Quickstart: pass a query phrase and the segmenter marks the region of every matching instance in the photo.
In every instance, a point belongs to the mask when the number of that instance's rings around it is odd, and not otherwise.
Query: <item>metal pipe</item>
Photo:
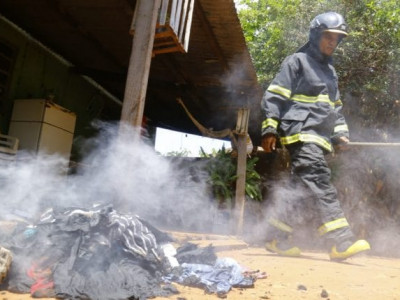
[[[400,143],[394,143],[376,142],[350,142],[345,145],[351,146],[355,146],[370,147],[400,147]]]

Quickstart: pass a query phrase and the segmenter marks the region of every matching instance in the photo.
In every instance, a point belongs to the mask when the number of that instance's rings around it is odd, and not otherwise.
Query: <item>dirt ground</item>
[[[285,299],[289,300],[300,299],[329,299],[333,300],[348,299],[378,300],[382,299],[389,300],[400,299],[400,259],[380,257],[364,254],[351,258],[341,263],[329,261],[327,253],[315,252],[305,252],[301,258],[293,258],[281,257],[270,253],[261,248],[249,247],[243,242],[231,237],[217,240],[207,238],[194,241],[201,246],[214,245],[217,252],[218,257],[229,257],[234,259],[245,268],[254,271],[266,272],[267,278],[256,280],[254,288],[242,289],[234,288],[226,295],[226,299]],[[164,299],[194,300],[199,299],[218,299],[217,295],[206,295],[202,289],[176,285],[181,294],[165,298],[156,298],[157,300]],[[31,299],[30,295],[12,294],[5,291],[0,291],[0,300],[22,300]]]

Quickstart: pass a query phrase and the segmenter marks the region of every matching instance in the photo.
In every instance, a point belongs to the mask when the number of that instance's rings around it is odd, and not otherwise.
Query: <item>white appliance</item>
[[[19,150],[28,150],[36,153],[43,152],[49,154],[58,154],[64,157],[69,161],[72,145],[76,120],[76,115],[64,108],[45,99],[19,99],[14,101],[14,105],[9,130],[9,135],[19,138]]]

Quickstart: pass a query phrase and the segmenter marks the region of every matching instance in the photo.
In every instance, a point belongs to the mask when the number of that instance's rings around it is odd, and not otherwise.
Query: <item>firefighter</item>
[[[338,88],[338,80],[331,57],[335,49],[342,39],[348,35],[346,22],[340,13],[328,12],[316,16],[310,24],[309,41],[295,53],[287,57],[282,64],[279,72],[266,90],[262,100],[261,107],[265,118],[262,124],[262,147],[267,152],[275,151],[278,143],[284,145],[290,155],[292,182],[306,188],[310,196],[306,202],[312,201],[312,206],[319,217],[321,224],[317,231],[329,242],[329,255],[331,260],[343,260],[356,254],[370,249],[369,243],[365,240],[357,240],[351,230],[338,200],[336,190],[330,180],[330,170],[324,156],[333,150],[333,145],[344,145],[349,142],[348,128],[344,117],[341,112],[342,104]],[[288,206],[268,218],[268,230],[269,234],[266,249],[281,255],[292,256],[297,256],[301,254],[300,249],[292,244],[289,239],[293,230],[295,217],[289,215],[293,210]],[[287,201],[292,208],[298,206],[299,197],[289,197],[283,201]]]

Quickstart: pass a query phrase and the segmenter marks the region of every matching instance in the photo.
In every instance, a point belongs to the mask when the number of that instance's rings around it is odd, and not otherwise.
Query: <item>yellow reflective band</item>
[[[348,126],[344,124],[345,125],[339,125],[335,126],[334,131],[334,133],[341,132],[339,131],[344,131],[348,132],[349,130],[348,131]]]
[[[334,102],[335,107],[338,106],[342,106],[343,104],[341,100],[340,99]]]
[[[331,102],[328,95],[321,94],[317,96],[295,95],[291,98],[291,99],[295,101],[308,103],[323,102],[327,103],[333,107],[334,105],[335,104]]]
[[[282,144],[286,145],[301,141],[302,142],[309,142],[317,144],[329,151],[332,151],[332,147],[330,143],[328,142],[323,138],[319,136],[310,134],[299,133],[291,136],[283,137],[280,139]]]
[[[269,224],[273,226],[282,231],[286,232],[291,233],[293,232],[293,228],[286,224],[274,218],[270,218],[268,221]]]
[[[285,97],[291,100],[301,102],[308,103],[323,102],[327,103],[333,107],[335,104],[331,102],[328,95],[322,94],[315,96],[309,96],[298,94],[292,96],[292,92],[288,89],[278,85],[270,85],[267,90]]]
[[[326,223],[319,227],[318,230],[318,231],[321,236],[329,232],[340,228],[347,227],[349,226],[348,221],[344,218],[340,218]]]
[[[278,121],[275,120],[270,118],[265,119],[262,123],[262,129],[267,128],[269,126],[270,126],[276,129],[278,126]]]
[[[277,85],[270,85],[267,90],[270,92],[272,92],[283,96],[287,98],[290,98],[291,96],[291,90],[285,88]]]

